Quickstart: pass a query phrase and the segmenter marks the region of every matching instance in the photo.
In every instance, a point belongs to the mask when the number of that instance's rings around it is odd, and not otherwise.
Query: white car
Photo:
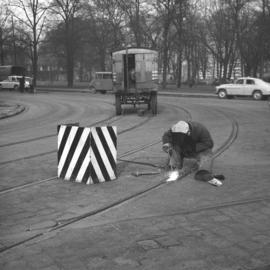
[[[0,82],[0,89],[7,89],[14,90],[18,90],[20,86],[20,78],[23,76],[8,76],[8,78]],[[25,89],[29,89],[30,88],[30,84],[32,80],[30,77],[25,77]]]
[[[235,83],[229,84],[224,84],[217,86],[216,87],[216,94],[217,94],[219,98],[228,98],[234,96],[250,96],[254,98],[252,99],[259,100],[266,98],[270,96],[270,84],[262,80],[257,78],[247,77],[243,77],[236,80]]]

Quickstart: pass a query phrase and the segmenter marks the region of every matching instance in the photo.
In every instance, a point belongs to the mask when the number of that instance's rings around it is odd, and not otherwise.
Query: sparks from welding
[[[179,177],[179,173],[176,169],[175,171],[170,172],[169,177],[166,181],[167,182],[176,181]]]

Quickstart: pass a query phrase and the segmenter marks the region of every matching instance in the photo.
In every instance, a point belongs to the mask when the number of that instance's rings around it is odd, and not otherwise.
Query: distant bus
[[[0,81],[2,81],[8,78],[8,76],[21,76],[25,75],[25,68],[21,66],[5,65],[7,66],[0,66]]]

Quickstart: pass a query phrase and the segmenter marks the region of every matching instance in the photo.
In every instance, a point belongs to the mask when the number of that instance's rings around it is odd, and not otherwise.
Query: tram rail
[[[150,192],[165,185],[166,183],[166,178],[162,177],[158,183],[156,183],[149,187],[130,195],[108,204],[99,208],[82,214],[65,220],[57,221],[55,225],[43,230],[43,232],[38,233],[28,238],[10,245],[1,248],[0,253],[2,253],[13,248],[31,241],[51,232],[55,231],[82,220],[89,217],[94,216],[119,206],[132,200],[134,200],[146,195]],[[231,125],[231,131],[228,137],[224,143],[214,152],[214,158],[216,158],[225,151],[233,144],[237,137],[239,128],[238,123],[235,119],[228,114],[220,110],[212,109],[222,114],[230,121]],[[156,140],[151,143],[146,144],[135,149],[122,154],[119,158],[121,158],[128,156],[157,144],[160,143],[160,140]],[[221,207],[230,207],[230,202],[218,205],[209,207],[205,207],[193,209],[189,211],[183,212],[183,214],[187,213],[191,213],[193,211],[205,211],[210,210]],[[231,205],[239,204],[252,203],[261,200],[269,200],[270,198],[266,197],[258,198],[247,200],[231,202]],[[35,183],[29,183],[20,187],[16,187],[12,190],[7,190],[0,192],[0,195],[23,188],[30,187],[35,185]],[[40,184],[45,182],[52,181],[58,177],[53,177],[47,179],[41,180],[36,184]],[[140,127],[142,125],[147,123],[151,118],[143,120],[141,124],[138,124],[133,127],[133,129]],[[191,114],[186,110],[185,111],[187,114],[187,118],[191,118]],[[131,128],[126,129],[128,130],[124,130],[120,133],[122,134],[131,130]],[[181,107],[176,105],[174,106],[179,108]]]

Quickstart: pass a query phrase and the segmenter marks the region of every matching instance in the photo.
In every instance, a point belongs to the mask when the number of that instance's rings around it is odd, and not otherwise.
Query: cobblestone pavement
[[[114,209],[108,213],[105,211],[97,216],[88,218],[58,230],[51,230],[41,234],[31,241],[19,245],[9,250],[0,253],[0,269],[7,270],[25,269],[32,270],[107,269],[127,270],[131,269],[156,270],[162,269],[183,270],[270,270],[270,229],[269,164],[269,154],[265,153],[263,162],[257,160],[256,156],[248,158],[243,156],[255,151],[252,147],[252,135],[226,154],[216,164],[217,169],[226,168],[222,171],[228,178],[222,188],[216,188],[204,183],[194,181],[190,175],[184,179],[168,185],[137,200],[133,200]],[[266,138],[264,142],[258,145],[258,151],[267,146],[270,139]],[[38,206],[36,210],[29,211],[29,215],[38,214]],[[41,227],[50,227],[55,224],[41,224]],[[38,234],[40,227],[32,228]],[[178,205],[174,205],[175,198],[178,198]],[[235,163],[236,157],[242,169]],[[239,136],[245,138],[243,131]],[[265,134],[269,132],[265,126]],[[189,203],[197,207],[189,207]],[[205,202],[200,204],[193,202]]]
[[[37,240],[9,251],[1,255],[1,269],[40,269],[44,270],[51,269],[156,269],[171,269],[244,270],[248,269],[257,270],[270,270],[270,200],[257,200],[244,203],[235,203],[235,205],[222,205],[216,208],[200,209],[184,213],[177,213],[160,216],[129,219],[109,224],[99,224],[90,227],[86,225],[75,225],[71,228],[66,228],[59,232],[49,233]]]

